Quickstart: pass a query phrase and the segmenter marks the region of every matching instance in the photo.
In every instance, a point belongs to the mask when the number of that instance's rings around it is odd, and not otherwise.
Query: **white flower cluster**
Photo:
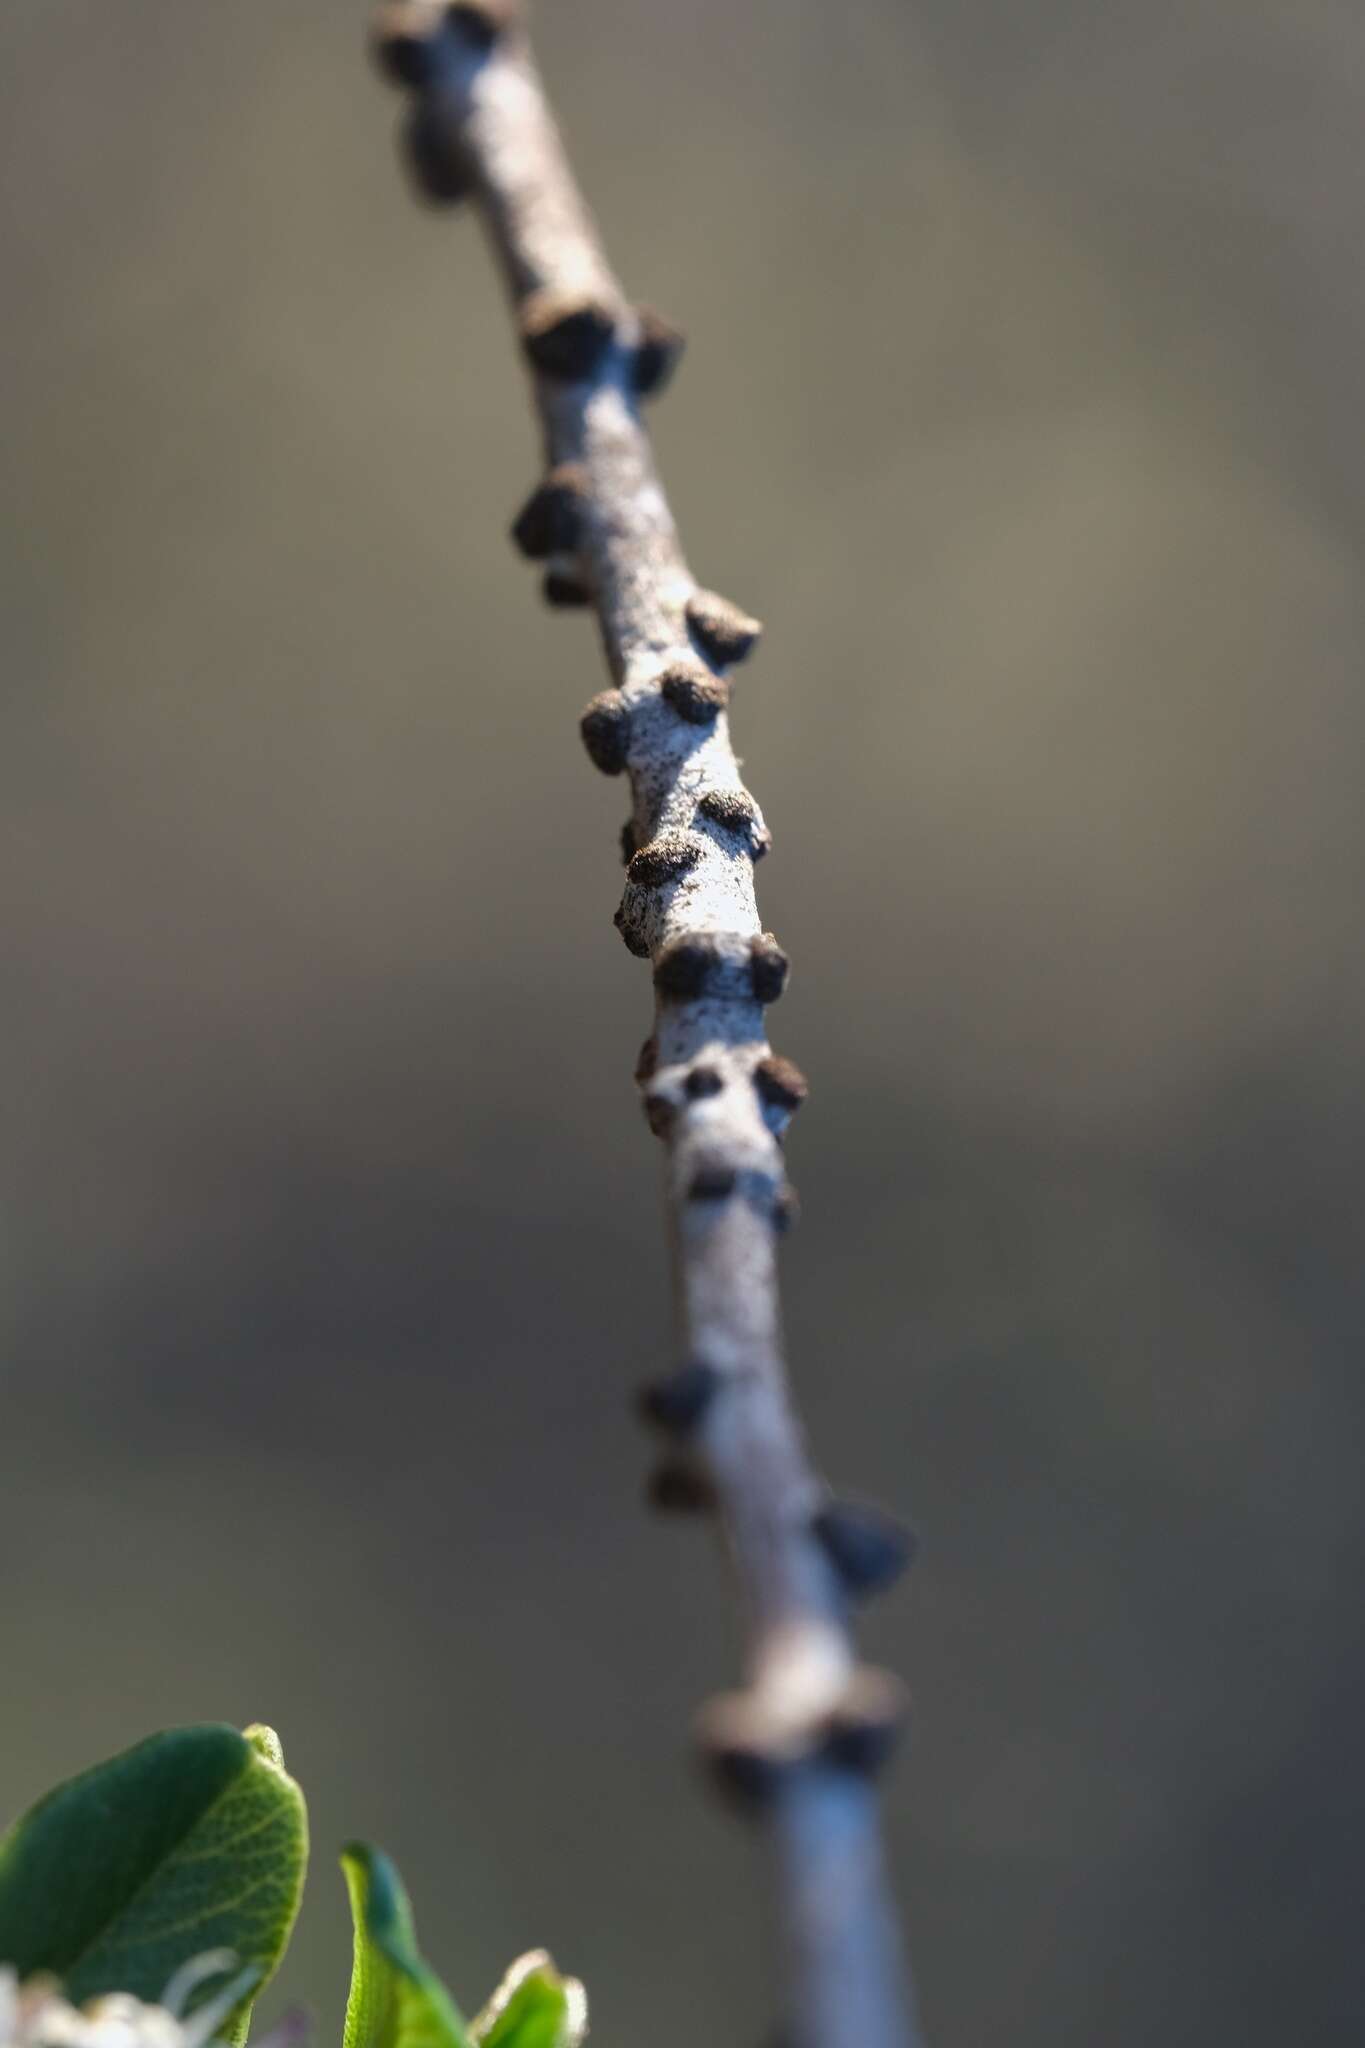
[[[208,1980],[235,1969],[236,1958],[221,1950],[196,1957],[173,1977],[159,2004],[148,2004],[124,1992],[102,1996],[79,2008],[67,2002],[54,1978],[35,1976],[20,1984],[15,1970],[0,1964],[0,2048],[207,2048],[219,2026],[257,1979],[257,1971],[242,1972],[190,2017],[183,2010],[192,1993]]]
[[[163,2007],[145,2004],[128,1994],[114,1994],[94,2000],[83,2008],[72,2007],[61,1995],[53,1979],[35,1978],[20,1986],[13,1971],[0,1968],[0,2048],[185,2048],[185,2026]]]

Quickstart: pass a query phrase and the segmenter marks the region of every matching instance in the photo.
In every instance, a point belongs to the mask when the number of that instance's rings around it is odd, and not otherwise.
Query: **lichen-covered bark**
[[[901,1719],[901,1687],[856,1663],[849,1628],[850,1598],[889,1582],[908,1553],[902,1531],[876,1512],[833,1501],[810,1465],[783,1368],[776,1241],[795,1211],[782,1149],[786,1126],[807,1092],[798,1070],[769,1050],[764,1013],[786,986],[787,958],[758,915],[754,869],[771,842],[757,802],[744,785],[729,734],[730,674],[758,642],[759,624],[692,577],[657,473],[639,405],[667,382],[682,342],[665,320],[625,299],[570,171],[517,12],[503,1],[396,0],[376,17],[375,47],[383,67],[410,92],[406,150],[419,191],[435,204],[470,198],[481,217],[510,298],[543,430],[546,472],[513,525],[516,544],[543,567],[546,598],[595,608],[612,685],[586,708],[581,737],[596,767],[628,778],[632,807],[621,836],[627,871],[616,923],[629,950],[652,963],[656,1015],[637,1070],[650,1127],[665,1143],[681,1346],[675,1370],[646,1390],[643,1406],[666,1446],[651,1491],[660,1507],[717,1509],[746,1608],[748,1655],[744,1689],[710,1704],[700,1717],[701,1740],[722,1783],[766,1815],[774,1844],[787,1971],[785,2038],[796,2048],[908,2048],[915,2031],[869,1781]]]

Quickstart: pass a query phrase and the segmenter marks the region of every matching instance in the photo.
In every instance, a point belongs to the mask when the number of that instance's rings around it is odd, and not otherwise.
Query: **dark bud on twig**
[[[786,954],[771,933],[765,933],[751,941],[750,956],[750,971],[753,994],[759,1002],[766,1005],[777,1001],[783,993],[788,979],[790,963]]]
[[[687,621],[695,643],[708,660],[722,667],[743,661],[755,646],[762,632],[761,623],[732,602],[713,592],[700,590],[693,593],[686,606]]]
[[[640,327],[640,339],[635,350],[631,367],[633,387],[639,397],[657,396],[670,380],[684,350],[685,338],[681,331],[652,308],[641,306],[637,310]]]
[[[576,381],[592,376],[615,335],[615,314],[607,304],[591,297],[546,287],[532,293],[521,305],[519,318],[523,349],[533,365],[545,375],[564,381]]]
[[[456,128],[439,99],[423,99],[414,103],[402,128],[402,142],[410,176],[418,195],[431,205],[451,206],[467,198],[473,186],[472,174]]]
[[[662,697],[684,722],[700,726],[711,724],[728,702],[728,684],[699,666],[677,663],[665,670],[661,680]]]
[[[843,1697],[828,1718],[821,1752],[829,1763],[863,1776],[875,1775],[884,1765],[896,1746],[907,1715],[909,1700],[907,1689],[889,1673],[864,1666],[851,1674]]]
[[[779,1718],[765,1700],[753,1693],[729,1694],[709,1701],[698,1720],[698,1732],[703,1751],[722,1786],[750,1805],[763,1805],[779,1787],[786,1773],[818,1758],[835,1767],[869,1776],[886,1761],[904,1722],[909,1698],[904,1688],[888,1674],[866,1666],[851,1673],[834,1703],[803,1722]]]
[[[530,560],[543,561],[555,556],[575,552],[582,539],[582,516],[587,487],[586,471],[576,463],[564,463],[552,469],[526,502],[512,526],[511,535],[520,552]]]
[[[420,0],[388,0],[375,11],[371,25],[371,48],[377,66],[389,82],[412,91],[424,89],[439,75],[442,55],[441,46],[444,23],[439,11]]]
[[[556,609],[582,609],[592,605],[591,591],[581,579],[560,569],[552,568],[546,572],[542,580],[542,595],[549,606]]]
[[[726,1200],[735,1193],[738,1183],[738,1173],[733,1167],[718,1162],[704,1164],[695,1169],[687,1185],[687,1199],[694,1203]]]
[[[637,924],[628,914],[624,901],[614,914],[613,922],[629,952],[636,958],[649,958],[650,946]]]
[[[635,853],[629,864],[628,877],[630,882],[645,887],[658,887],[690,870],[699,860],[701,849],[697,842],[683,834],[673,833],[660,836]]]
[[[788,1772],[799,1765],[812,1746],[803,1731],[780,1727],[762,1701],[752,1694],[736,1693],[718,1696],[706,1703],[697,1718],[696,1731],[702,1756],[718,1788],[743,1810],[758,1811],[769,1803]]]
[[[754,1067],[753,1079],[756,1090],[765,1105],[787,1112],[795,1112],[807,1099],[809,1088],[805,1077],[795,1063],[781,1055],[767,1054]]]
[[[647,1124],[655,1138],[666,1139],[671,1132],[677,1117],[677,1106],[669,1095],[661,1091],[650,1091],[643,1096],[643,1106]]]
[[[754,1744],[720,1739],[708,1741],[703,1735],[702,1754],[713,1783],[724,1799],[740,1812],[750,1814],[760,1812],[771,1803],[785,1774],[791,1767],[789,1761]]]
[[[883,1592],[896,1581],[914,1556],[915,1541],[912,1532],[902,1523],[874,1506],[836,1500],[828,1502],[813,1516],[812,1529],[848,1592],[859,1598]]]
[[[657,1467],[647,1482],[647,1498],[651,1506],[664,1513],[697,1514],[711,1510],[715,1504],[714,1490],[703,1472],[685,1458],[666,1459]]]
[[[753,858],[760,859],[771,847],[771,836],[761,823],[756,803],[745,789],[722,788],[707,791],[698,804],[700,814],[724,830],[745,841]]]
[[[700,1424],[721,1384],[721,1376],[713,1366],[693,1360],[665,1378],[650,1383],[641,1389],[638,1399],[639,1409],[645,1419],[666,1432],[682,1437],[692,1434]]]
[[[694,937],[678,939],[662,953],[656,964],[653,978],[656,991],[677,1001],[693,1000],[703,995],[719,957],[713,943],[705,938]]]
[[[695,1101],[712,1097],[722,1092],[725,1084],[724,1077],[720,1070],[708,1064],[698,1064],[689,1071],[684,1084],[685,1092],[688,1098]]]
[[[516,18],[518,10],[514,0],[451,0],[446,9],[447,17],[453,30],[480,49],[490,49]]]
[[[609,690],[596,695],[585,709],[580,720],[580,730],[586,750],[593,764],[604,774],[617,775],[626,769],[630,726],[629,711],[619,691]]]

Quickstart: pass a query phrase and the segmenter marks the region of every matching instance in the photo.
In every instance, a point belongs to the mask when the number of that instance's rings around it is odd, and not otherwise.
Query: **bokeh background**
[[[867,1620],[868,1651],[912,1677],[916,1735],[889,1787],[889,1826],[927,2023],[936,2048],[1345,2043],[1365,2016],[1362,1563],[1362,655],[1365,21],[1354,1],[796,0],[543,0],[541,54],[623,277],[691,328],[692,353],[656,424],[695,568],[770,624],[736,701],[738,739],[777,838],[761,899],[797,966],[773,1033],[815,1084],[791,1150],[805,1218],[785,1257],[793,1365],[820,1457],[835,1480],[905,1509],[924,1536],[914,1583]],[[411,205],[350,0],[11,0],[0,15],[5,709],[0,812],[5,1044],[0,1402],[0,1813],[152,1727],[196,1717],[274,1721],[312,1800],[316,1877],[272,2008],[303,1997],[337,2039],[349,1945],[335,1847],[363,1832],[401,1859],[429,1951],[468,2004],[532,1941],[587,1977],[601,2043],[758,2042],[768,2026],[767,1933],[759,1852],[692,1782],[688,1715],[737,1663],[726,1587],[704,1535],[647,1523],[628,1390],[668,1352],[657,1160],[629,1085],[649,990],[612,931],[620,793],[587,770],[573,726],[600,673],[590,624],[542,614],[504,532],[537,467],[525,395],[477,227]]]

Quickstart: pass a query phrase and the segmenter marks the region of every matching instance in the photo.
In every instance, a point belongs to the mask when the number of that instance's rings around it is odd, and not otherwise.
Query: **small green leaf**
[[[478,2048],[579,2048],[587,2029],[586,1996],[578,1980],[561,1978],[546,1951],[530,1951],[511,1966],[498,1990],[474,2022],[471,2031]]]
[[[379,1850],[357,1842],[343,1852],[342,1863],[350,1896],[355,1929],[354,1962],[344,2033],[344,2048],[579,2048],[586,2030],[586,2000],[581,1983],[560,1977],[546,1951],[532,1951],[515,1962],[483,2012],[467,2027],[444,1987],[419,1954],[408,1898],[392,1861]]]
[[[395,1866],[383,1852],[361,1842],[348,1845],[341,1859],[350,1897],[354,1926],[354,1960],[345,2021],[343,2048],[471,2048],[465,2024],[441,1982],[424,1963],[417,1948],[410,1905]]]
[[[207,1950],[227,1949],[264,1984],[279,1964],[297,1913],[307,1858],[307,1824],[302,1794],[284,1771],[278,1740],[270,1730],[208,1725],[171,1729],[54,1788],[0,1839],[0,1961],[15,1966],[21,1978],[38,1972],[54,1974],[73,2003],[118,1991],[155,2003],[176,1971]],[[244,1999],[221,2034],[235,2045],[245,2040],[251,2003]]]

